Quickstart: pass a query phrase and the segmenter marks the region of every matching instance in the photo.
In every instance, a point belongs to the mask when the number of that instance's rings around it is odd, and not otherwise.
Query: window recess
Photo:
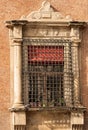
[[[42,108],[65,107],[71,106],[73,103],[73,79],[72,66],[71,47],[71,43],[69,40],[65,40],[41,39],[25,39],[23,43],[23,86],[24,92],[23,96],[25,104],[29,104],[29,107],[32,108]]]

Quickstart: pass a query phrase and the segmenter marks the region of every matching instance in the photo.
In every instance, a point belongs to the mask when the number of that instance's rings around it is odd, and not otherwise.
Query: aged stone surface
[[[78,54],[78,46],[81,42],[81,36],[82,38],[80,27],[83,27],[85,23],[81,22],[77,22],[71,21],[70,17],[69,19],[68,19],[62,15],[61,14],[60,12],[56,12],[51,7],[49,2],[45,1],[42,6],[40,10],[32,13],[32,14],[27,16],[25,19],[12,21],[6,21],[8,29],[9,27],[10,33],[10,44],[11,50],[10,48],[11,54],[10,52],[11,57],[13,55],[13,61],[11,61],[12,59],[10,59],[11,66],[14,65],[11,68],[11,75],[13,71],[13,74],[11,78],[12,87],[13,91],[13,98],[12,107],[11,111],[13,115],[11,122],[14,120],[14,124],[13,122],[12,126],[17,127],[12,129],[15,130],[17,129],[20,130],[20,126],[19,128],[18,126],[23,125],[28,126],[28,129],[32,129],[29,121],[26,125],[26,116],[28,119],[28,115],[26,115],[25,111],[25,107],[23,103],[22,96],[22,78],[21,74],[22,70],[22,51],[21,47],[22,41],[24,38],[29,37],[30,39],[30,36],[34,38],[39,37],[45,38],[47,41],[47,38],[57,39],[55,38],[61,39],[61,38],[66,39],[69,41],[70,40],[75,51],[72,52],[72,56],[73,64],[72,62],[73,67],[74,83],[74,95],[73,99],[74,103],[74,106],[73,106],[72,101],[71,85],[66,85],[69,83],[67,82],[70,77],[66,78],[67,77],[66,74],[70,72],[68,61],[70,61],[70,55],[69,50],[70,52],[69,44],[66,45],[66,47],[64,47],[64,52],[67,58],[67,59],[64,57],[64,83],[65,83],[64,90],[64,97],[66,104],[66,105],[68,108],[73,107],[75,107],[77,108],[81,106],[79,96],[79,73]],[[69,126],[67,123],[67,117],[63,117],[64,113],[60,111],[60,116],[58,117],[56,116],[58,121],[57,125],[59,126],[57,128],[58,130],[63,129],[68,129],[68,130],[72,129],[72,125],[79,125],[79,124],[83,125],[84,123],[84,117],[81,107],[80,109],[81,113],[82,113],[80,118],[77,117],[74,113],[71,116],[71,111],[67,113],[69,117]],[[41,124],[43,125],[38,124],[38,129],[48,129],[47,125],[45,124]],[[48,123],[49,126],[54,128],[55,124],[54,123],[52,127],[52,117],[50,114],[51,120],[50,118],[51,122],[50,124]],[[40,116],[38,114],[38,112],[36,112],[37,116],[36,115],[36,119],[37,121]],[[38,12],[41,15],[38,17],[36,17],[37,15]],[[76,58],[74,60],[74,53],[76,54]],[[54,15],[56,15],[56,19],[53,18]],[[25,88],[24,89],[29,86],[27,86],[25,84]],[[36,23],[37,21],[37,30],[36,27]],[[37,124],[33,124],[33,128],[35,125]],[[75,45],[74,47],[74,42],[76,42]],[[23,94],[26,96],[24,97],[28,96],[28,95]],[[36,22],[34,22],[34,21],[36,18]],[[21,126],[22,130],[24,128]],[[21,111],[24,109],[24,112]],[[67,36],[66,34],[68,34],[68,38]],[[15,82],[12,83],[12,80],[13,81]],[[66,120],[64,123],[64,119]],[[79,119],[79,123],[77,120]],[[47,113],[49,114],[48,110]],[[32,111],[28,112],[31,113],[31,112]],[[53,120],[55,120],[54,117]],[[33,119],[30,120],[33,121]],[[33,26],[33,31],[32,29]],[[36,32],[38,33],[33,33]],[[75,77],[76,74],[76,79]],[[26,21],[27,19],[27,23]],[[52,25],[51,23],[52,21]],[[49,24],[49,28],[48,26]],[[12,47],[13,45],[13,49]],[[75,82],[76,80],[76,84]],[[68,91],[69,89],[69,93]]]
[[[33,112],[26,114],[28,115],[27,118],[27,124],[30,124],[28,125],[27,126],[27,130],[31,130],[30,129],[34,130],[36,129],[41,130],[41,129],[45,130],[45,129],[49,130],[53,129],[62,130],[60,129],[66,130],[70,130],[70,123],[71,123],[70,119],[70,115],[65,113],[61,114],[63,113],[54,112],[56,111],[52,112],[54,111],[49,112],[45,111],[44,112],[40,111],[42,112]]]
[[[26,119],[25,112],[19,112],[15,113],[15,112],[12,114],[13,118],[12,116],[13,120],[13,125],[26,125]]]
[[[47,1],[47,0],[43,2],[42,5],[42,7],[38,10],[40,11],[35,11],[30,14],[26,17],[24,16],[20,18],[25,20],[32,21],[30,20],[35,21],[37,20],[38,21],[44,20],[43,21],[53,20],[54,21],[72,21],[71,17],[70,16],[70,15],[65,16],[63,15],[59,12],[55,11],[55,10],[52,6],[51,8],[50,2]]]

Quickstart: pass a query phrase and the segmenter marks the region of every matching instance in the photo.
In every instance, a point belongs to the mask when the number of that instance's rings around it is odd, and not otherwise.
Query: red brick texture
[[[15,19],[19,19],[22,15],[26,15],[30,13],[31,11],[38,10],[41,6],[41,2],[42,4],[43,0],[0,0],[0,130],[10,130],[10,113],[8,110],[8,109],[10,106],[10,58],[9,39],[8,30],[5,26],[5,21]],[[87,21],[88,19],[88,0],[48,0],[51,4],[56,10],[61,12],[64,15],[71,15],[71,17],[75,20],[83,21]],[[81,55],[81,83],[83,100],[83,104],[88,108],[88,27],[86,27],[86,29],[84,31],[83,38],[83,42],[81,46],[82,47],[81,52],[82,52]],[[88,130],[87,123],[88,125],[88,114],[86,114],[85,123],[85,130]]]

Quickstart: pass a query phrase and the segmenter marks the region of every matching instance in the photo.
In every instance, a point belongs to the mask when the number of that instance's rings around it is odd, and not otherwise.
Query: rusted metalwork
[[[50,108],[57,107],[61,107],[66,106],[66,100],[65,102],[66,96],[71,100],[72,101],[67,100],[67,103],[72,104],[73,102],[73,79],[72,66],[71,47],[71,42],[68,40],[63,40],[55,39],[57,40],[51,39],[24,39],[23,44],[23,73],[23,80],[24,98],[27,96],[28,97],[27,100],[29,101],[26,101],[30,108],[42,108],[46,107]],[[67,91],[67,95],[66,95],[66,91]]]

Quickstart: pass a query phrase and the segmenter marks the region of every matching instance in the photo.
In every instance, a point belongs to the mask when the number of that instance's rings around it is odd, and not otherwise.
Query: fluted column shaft
[[[14,105],[17,106],[22,106],[23,103],[22,98],[22,57],[21,56],[22,52],[20,51],[22,51],[21,46],[21,41],[18,43],[14,43]]]
[[[14,75],[13,78],[14,76],[14,87],[13,88],[14,92],[13,107],[14,107],[18,108],[23,107],[22,92],[22,26],[20,25],[16,25],[18,26],[14,26],[13,31],[13,37],[14,35],[13,42],[13,50],[14,52],[13,53],[14,57],[13,55],[14,61],[13,60],[14,64],[13,68],[14,72],[13,71]]]

